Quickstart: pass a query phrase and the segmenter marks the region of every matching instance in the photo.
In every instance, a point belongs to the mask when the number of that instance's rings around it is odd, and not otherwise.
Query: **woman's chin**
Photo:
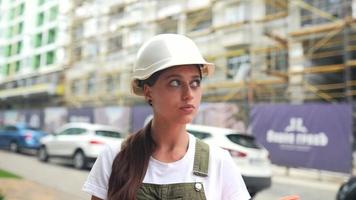
[[[177,120],[177,123],[182,124],[187,124],[192,123],[192,122],[194,118],[193,116],[189,117],[191,116],[187,116],[183,117]]]

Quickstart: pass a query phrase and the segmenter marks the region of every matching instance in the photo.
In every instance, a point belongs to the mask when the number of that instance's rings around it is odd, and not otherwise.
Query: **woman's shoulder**
[[[209,155],[210,159],[214,160],[215,161],[222,161],[228,159],[230,154],[229,153],[228,151],[213,143],[209,143],[204,141],[197,138],[193,138],[196,140],[196,144],[197,142],[201,142],[204,145],[209,149]]]
[[[121,144],[107,144],[103,149],[100,154],[101,157],[111,160],[113,160],[119,152],[121,148]]]
[[[229,152],[221,147],[215,144],[211,143],[207,143],[209,147],[210,157],[214,157],[216,159],[220,160],[224,160],[228,158],[228,156],[230,156]]]

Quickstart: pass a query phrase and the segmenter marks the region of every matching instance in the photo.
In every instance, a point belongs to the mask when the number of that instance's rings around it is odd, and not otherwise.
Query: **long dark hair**
[[[135,200],[137,191],[141,185],[147,169],[148,167],[149,159],[153,152],[155,147],[155,144],[151,136],[151,127],[150,122],[144,129],[132,135],[124,142],[120,152],[116,157],[113,162],[112,168],[112,172],[109,180],[108,197],[109,200]]]
[[[151,122],[146,125],[145,128],[132,135],[128,137],[122,145],[121,150],[117,155],[114,160],[112,166],[112,171],[109,179],[108,196],[108,200],[136,200],[136,194],[141,185],[148,167],[150,157],[154,151],[156,145],[155,144],[151,134]],[[164,70],[161,70],[151,75],[148,79],[139,81],[139,86],[142,87],[146,84],[152,87]],[[200,73],[201,78],[201,72],[200,67],[201,66],[197,65]]]

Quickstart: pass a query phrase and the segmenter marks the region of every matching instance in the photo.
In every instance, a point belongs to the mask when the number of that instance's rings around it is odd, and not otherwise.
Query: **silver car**
[[[231,155],[234,161],[239,168],[246,185],[249,192],[252,197],[258,192],[271,186],[271,163],[269,159],[268,151],[263,147],[256,143],[255,138],[251,135],[239,133],[232,129],[229,129],[216,127],[201,125],[196,125],[188,124],[187,127],[187,131],[192,134],[196,137],[208,143],[214,144],[223,148],[227,150]]]

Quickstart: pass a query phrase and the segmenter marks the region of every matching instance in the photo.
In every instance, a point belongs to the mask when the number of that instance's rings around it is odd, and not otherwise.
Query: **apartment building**
[[[204,80],[204,101],[231,101],[239,103],[273,102],[346,101],[353,102],[355,94],[355,34],[354,26],[356,6],[353,0],[198,0],[93,0],[89,1],[79,0],[70,1],[40,0],[35,4],[19,0],[15,1],[1,0],[1,31],[1,47],[0,65],[2,74],[0,81],[0,100],[12,106],[13,99],[25,102],[32,98],[41,97],[44,101],[37,103],[42,106],[62,103],[67,106],[131,105],[144,102],[130,93],[130,77],[137,50],[143,42],[152,36],[161,33],[177,33],[186,34],[194,40],[206,58],[216,64],[216,74],[211,78]],[[38,84],[46,83],[48,87],[37,92]]]
[[[279,77],[274,77],[266,74],[266,69],[279,68],[284,71],[288,68],[286,63],[282,67],[283,61],[277,66],[273,63],[267,63],[266,55],[251,56],[259,52],[265,53],[269,47],[270,56],[276,55],[285,59],[286,51],[271,47],[278,43],[264,35],[265,25],[261,22],[267,22],[265,1],[261,0],[247,1],[228,0],[224,1],[203,0],[199,1],[188,0],[146,1],[127,1],[93,1],[89,3],[84,1],[77,7],[74,15],[73,38],[73,54],[75,58],[70,69],[66,72],[66,101],[71,105],[134,104],[141,101],[130,94],[129,79],[138,48],[144,41],[156,34],[163,33],[179,33],[188,35],[195,41],[206,58],[210,61],[216,63],[216,74],[211,78],[206,80],[206,87],[205,100],[230,100],[245,95],[246,82],[254,77],[263,80],[261,84],[284,83]],[[276,19],[274,25],[282,34],[286,34],[286,27]]]
[[[0,6],[0,105],[0,109],[32,108],[62,104],[64,70],[68,65],[68,55],[66,51],[70,39],[67,34],[69,18],[68,12],[70,7],[69,1],[49,0],[36,0],[32,1],[20,0],[2,0]]]

